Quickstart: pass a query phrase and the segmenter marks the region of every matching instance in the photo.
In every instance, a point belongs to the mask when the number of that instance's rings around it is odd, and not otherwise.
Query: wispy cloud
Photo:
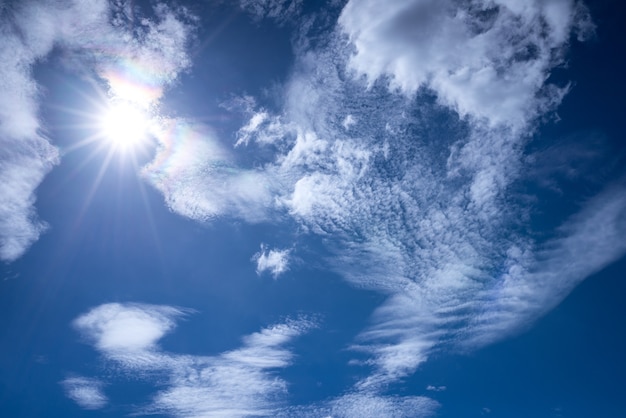
[[[158,341],[175,327],[175,320],[186,315],[190,311],[170,306],[135,304],[106,304],[95,308],[75,320],[74,325],[103,355],[106,360],[114,363],[121,373],[132,372],[134,376],[150,380],[153,372],[158,371],[169,379],[167,387],[156,394],[148,405],[137,411],[142,414],[166,414],[183,417],[194,416],[268,416],[283,405],[288,384],[274,372],[291,364],[293,354],[285,346],[298,336],[308,331],[315,324],[306,319],[290,320],[270,327],[244,337],[242,347],[214,356],[203,356],[169,353],[159,348]]]
[[[236,100],[232,100],[226,107],[230,110],[236,110],[244,114],[249,118],[249,122],[238,130],[237,135],[236,147],[249,144],[254,142],[262,146],[281,144],[290,136],[295,134],[295,127],[285,122],[283,117],[273,114],[266,109],[262,108],[258,109],[254,98],[247,96]]]
[[[268,249],[263,243],[261,246],[261,251],[253,256],[253,260],[257,263],[256,271],[259,275],[267,271],[276,279],[280,275],[287,271],[289,268],[289,258],[291,250],[287,249],[282,250],[272,249]]]
[[[81,377],[71,377],[62,381],[61,383],[65,390],[67,396],[78,404],[82,408],[89,410],[101,409],[109,402],[102,389],[103,383],[96,379]]]
[[[440,386],[428,385],[425,390],[437,392],[441,392],[447,390],[447,387],[445,386]]]
[[[164,121],[163,128],[155,135],[159,143],[155,159],[144,167],[142,172],[145,178],[163,194],[167,205],[175,212],[196,220],[205,221],[221,216],[240,218],[250,222],[258,222],[269,219],[274,206],[274,191],[281,186],[279,180],[261,170],[240,168],[233,161],[231,153],[222,146],[210,128],[204,125],[179,119]]]
[[[287,323],[267,328],[245,338],[243,347],[214,357],[197,358],[192,362],[187,362],[177,365],[170,389],[163,391],[156,396],[148,411],[171,414],[175,416],[204,416],[208,417],[229,416],[235,417],[252,416],[273,416],[278,407],[284,404],[288,383],[273,373],[274,370],[288,366],[291,362],[292,356],[291,352],[283,347],[294,338],[308,330],[312,324],[307,321],[292,321]]]

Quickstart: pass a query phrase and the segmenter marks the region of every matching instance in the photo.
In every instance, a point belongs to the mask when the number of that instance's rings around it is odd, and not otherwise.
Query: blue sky
[[[189,417],[617,417],[626,416],[623,305],[626,240],[626,193],[623,107],[624,40],[621,5],[613,1],[468,0],[342,1],[259,0],[217,1],[35,0],[0,4],[0,260],[0,415],[10,417],[138,416]]]

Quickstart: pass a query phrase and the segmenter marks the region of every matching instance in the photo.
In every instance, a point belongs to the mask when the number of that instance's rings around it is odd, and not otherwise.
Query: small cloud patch
[[[278,250],[269,250],[265,244],[261,244],[261,251],[255,254],[252,259],[257,264],[256,271],[259,276],[266,271],[270,273],[275,279],[289,269],[289,256],[291,251],[290,249]]]
[[[91,410],[100,409],[106,405],[108,401],[102,390],[102,382],[96,379],[81,377],[70,377],[61,382],[61,383],[65,390],[67,396],[78,404],[83,409]]]

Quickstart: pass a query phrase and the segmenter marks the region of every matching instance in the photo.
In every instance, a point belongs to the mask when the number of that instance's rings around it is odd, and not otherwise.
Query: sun
[[[140,107],[130,102],[122,101],[112,101],[103,111],[99,119],[99,131],[101,138],[116,150],[121,151],[127,151],[135,148],[144,143],[147,139],[151,129],[151,118],[148,112]]]

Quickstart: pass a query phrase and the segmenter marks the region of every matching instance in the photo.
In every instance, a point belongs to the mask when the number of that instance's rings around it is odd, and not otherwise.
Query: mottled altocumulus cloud
[[[3,93],[0,102],[0,193],[3,197],[0,203],[0,260],[12,261],[21,256],[46,228],[46,223],[38,219],[35,208],[35,191],[45,176],[58,161],[58,153],[45,134],[37,111],[42,95],[38,85],[32,74],[33,65],[45,59],[55,47],[62,49],[72,69],[78,68],[94,74],[106,83],[111,95],[120,95],[129,100],[157,100],[167,84],[174,80],[178,72],[190,65],[186,55],[186,43],[191,31],[185,10],[172,10],[162,4],[155,4],[154,20],[142,19],[141,27],[132,34],[127,30],[131,7],[129,2],[87,1],[67,1],[41,0],[4,6],[0,15],[0,29],[3,41],[0,47],[0,83]],[[139,78],[131,66],[149,68]]]
[[[251,15],[254,19],[259,20],[264,18],[273,20],[280,24],[293,20],[300,14],[302,7],[303,0],[238,0],[240,7]]]

